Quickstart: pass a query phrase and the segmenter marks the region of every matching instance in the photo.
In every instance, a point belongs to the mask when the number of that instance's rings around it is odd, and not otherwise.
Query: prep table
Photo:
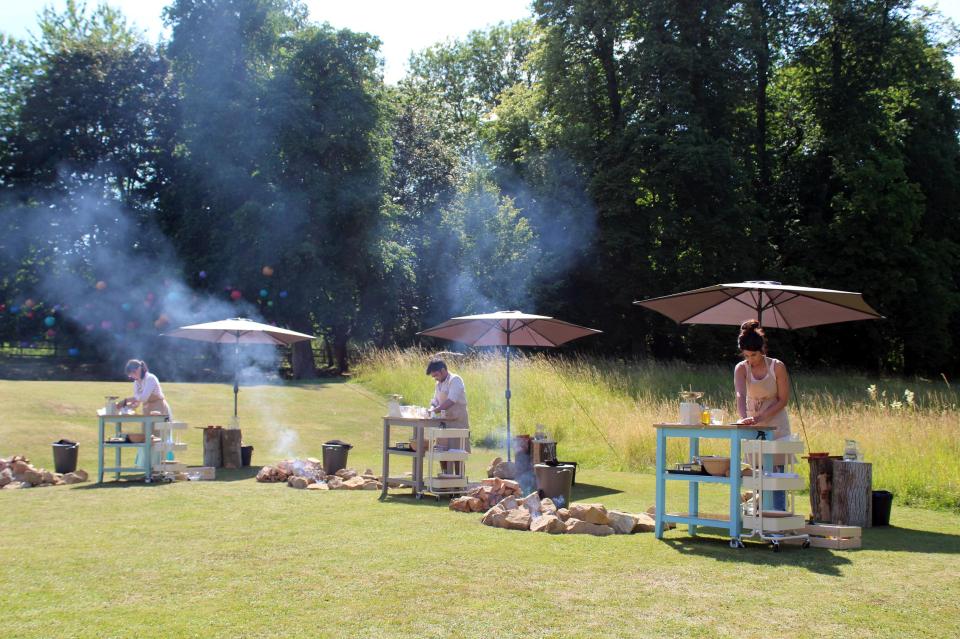
[[[108,415],[103,408],[97,410],[99,424],[98,429],[98,483],[102,483],[104,472],[115,472],[115,479],[119,479],[121,473],[143,473],[146,482],[150,483],[152,475],[152,458],[153,448],[160,445],[152,442],[153,434],[163,428],[157,425],[167,422],[168,415],[148,415],[130,414]],[[106,423],[114,424],[114,435],[122,434],[122,424],[127,423],[140,424],[144,439],[143,443],[115,442],[106,441]],[[121,453],[123,449],[141,450],[142,465],[135,465],[124,468],[121,464]],[[113,467],[104,467],[105,448],[112,448],[115,452],[115,461]]]
[[[766,439],[772,439],[773,428],[748,425],[693,425],[660,423],[654,425],[657,433],[656,442],[656,467],[655,538],[662,538],[665,523],[687,524],[690,535],[696,535],[698,526],[727,529],[732,540],[739,540],[742,526],[741,511],[741,491],[742,479],[740,471],[741,441],[757,439],[761,432]],[[699,455],[699,444],[701,439],[713,439],[728,440],[730,444],[731,473],[729,477],[667,473],[666,454],[668,438],[689,438],[689,462]],[[727,519],[700,517],[699,512],[699,487],[700,483],[721,484],[729,486],[729,514]],[[669,514],[665,513],[666,486],[669,481],[684,481],[688,483],[688,512],[684,514]],[[768,499],[769,495],[765,493],[764,500]]]
[[[438,427],[445,421],[440,418],[412,418],[384,416],[383,421],[383,446],[382,491],[380,499],[387,498],[389,484],[412,486],[414,496],[419,499],[424,491],[423,470],[425,427]],[[403,477],[389,477],[389,461],[391,455],[407,457],[412,458],[412,474],[411,478]],[[412,435],[401,439],[415,441],[417,450],[404,450],[392,447],[391,432],[391,427],[407,427],[412,428]]]

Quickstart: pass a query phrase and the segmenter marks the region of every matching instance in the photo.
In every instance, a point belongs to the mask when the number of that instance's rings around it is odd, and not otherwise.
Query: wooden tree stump
[[[830,496],[833,472],[832,467],[833,460],[829,458],[808,458],[811,513],[812,520],[827,523],[831,522],[830,506],[831,500]],[[827,495],[824,501],[824,491]]]
[[[203,428],[203,465],[207,467],[219,468],[222,464],[222,454],[221,435],[222,427],[212,427]]]
[[[223,467],[229,469],[236,469],[242,467],[241,449],[242,433],[241,429],[228,428],[221,431],[222,461]]]
[[[832,465],[833,477],[832,481],[831,514],[831,521],[836,524],[868,527],[872,526],[872,463],[834,460]]]

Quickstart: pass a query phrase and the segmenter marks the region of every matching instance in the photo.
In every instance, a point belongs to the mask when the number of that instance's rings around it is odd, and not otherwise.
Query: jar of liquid
[[[705,405],[702,409],[700,419],[702,425],[710,425],[710,410]]]

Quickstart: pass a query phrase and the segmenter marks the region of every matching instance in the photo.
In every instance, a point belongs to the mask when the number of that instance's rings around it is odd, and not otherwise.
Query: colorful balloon
[[[198,277],[201,279],[205,279],[207,278],[207,274],[206,271],[201,270],[198,274]]]
[[[131,309],[131,305],[129,303],[125,302],[121,304],[121,308],[125,311],[129,311]]]
[[[230,294],[231,299],[235,301],[237,301],[241,299],[242,298],[242,294],[240,290],[234,289]]]
[[[54,326],[56,322],[55,318],[51,316],[49,316],[44,319],[44,324],[49,328]]]
[[[100,327],[104,330],[110,330],[112,327],[112,322],[109,320],[104,320],[100,322]]]
[[[262,269],[262,274],[266,277],[270,277],[274,274],[274,270],[271,266],[267,265],[265,265]]]
[[[68,355],[72,357],[75,357],[79,355],[79,349],[75,347],[73,347],[68,349]]]
[[[269,293],[266,289],[260,289],[259,294],[261,298],[265,298],[268,297]]]
[[[16,305],[12,306],[9,308],[11,314],[15,314],[19,313],[20,309],[20,307]]]
[[[287,291],[283,290],[284,291],[280,291],[279,296],[282,298],[286,298],[288,295]]]
[[[106,289],[108,284],[104,281],[101,280],[96,282],[95,288],[100,291],[102,291]]]
[[[56,336],[56,331],[53,329],[49,329],[45,334],[47,338],[52,339]]]
[[[28,309],[32,309],[35,305],[35,303],[32,299],[28,299],[24,302],[23,306]]]

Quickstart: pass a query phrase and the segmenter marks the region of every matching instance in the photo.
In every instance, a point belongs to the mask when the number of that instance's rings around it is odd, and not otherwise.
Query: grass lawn
[[[219,472],[218,481],[151,485],[128,483],[1,491],[0,616],[5,637],[598,637],[687,636],[698,637],[960,636],[960,514],[894,507],[891,528],[866,530],[862,551],[787,548],[778,555],[756,544],[734,551],[720,537],[691,538],[676,530],[659,542],[650,534],[601,538],[524,533],[482,527],[478,516],[455,513],[431,500],[416,502],[399,491],[383,504],[374,492],[314,492],[255,482],[250,471]],[[322,441],[337,437],[355,444],[349,466],[379,470],[380,422],[384,401],[353,383],[242,388],[240,413],[246,441],[255,445],[254,464],[271,463],[286,455],[320,456]],[[81,468],[96,471],[95,412],[104,395],[127,393],[126,383],[0,381],[0,457],[23,452],[39,465],[52,467],[50,443],[65,436],[81,442]],[[585,469],[578,473],[574,498],[637,512],[654,501],[651,475]],[[197,426],[227,422],[232,395],[226,385],[164,384],[177,418]],[[201,462],[201,431],[190,429],[185,462]],[[494,452],[474,449],[471,476],[478,477]],[[703,510],[722,509],[723,494],[704,489]],[[680,509],[686,498],[677,489],[671,501]]]

